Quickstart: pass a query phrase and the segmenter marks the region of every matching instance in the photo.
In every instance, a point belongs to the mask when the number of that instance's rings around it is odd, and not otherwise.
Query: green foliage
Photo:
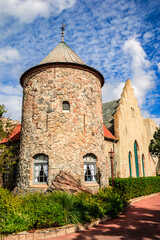
[[[106,188],[102,190],[99,190],[98,194],[97,195],[97,199],[99,199],[104,207],[104,214],[107,215],[111,216],[113,218],[117,216],[124,208],[125,204],[126,206],[127,201],[124,195],[120,191],[110,187],[111,188]]]
[[[6,143],[0,144],[0,173],[2,174],[4,173],[12,170],[12,168],[11,166],[15,164],[15,159],[14,157],[18,155],[19,151],[19,144],[17,143],[12,143],[9,139],[9,137],[15,126],[13,124],[10,119],[4,119],[3,115],[7,112],[5,109],[4,105],[0,105],[0,142],[4,139],[8,139],[8,142]]]
[[[7,118],[4,122],[4,116],[3,118],[4,113],[8,112],[6,111],[4,105],[0,105],[0,141],[4,139],[4,138],[8,138],[9,137],[12,130],[13,130],[13,126],[10,120],[8,119]]]
[[[85,207],[86,207],[85,217],[86,219],[84,220],[89,221],[91,221],[91,219],[94,219],[102,217],[104,215],[104,211],[103,207],[101,203],[102,202],[97,199],[96,200],[96,195],[93,195],[89,193],[81,193],[77,195],[78,199],[82,202],[83,202]]]
[[[149,177],[131,178],[115,178],[114,181],[115,188],[118,189],[124,193],[124,196],[126,196],[128,200],[129,199],[145,195],[149,195],[148,194],[160,192],[160,177],[156,176],[158,177]],[[110,185],[112,184],[112,180],[110,178],[109,181]]]
[[[151,155],[158,157],[159,160],[160,158],[160,127],[156,129],[156,131],[153,136],[154,139],[151,140],[149,147],[149,151]]]
[[[0,188],[0,206],[1,210],[0,227],[1,233],[6,234],[21,231],[33,229],[51,227],[55,227],[62,226],[68,224],[83,223],[101,217],[105,214],[115,217],[123,208],[125,204],[122,195],[118,192],[113,189],[109,188],[104,189],[99,191],[96,195],[85,193],[74,195],[63,192],[55,192],[47,194],[39,193],[29,193],[25,195],[15,196],[6,189]]]

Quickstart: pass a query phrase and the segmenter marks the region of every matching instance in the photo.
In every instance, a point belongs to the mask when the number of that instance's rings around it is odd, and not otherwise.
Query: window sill
[[[84,185],[89,186],[98,186],[100,185],[96,182],[85,182]]]
[[[30,188],[46,188],[50,187],[46,184],[34,184],[30,185]]]
[[[62,110],[63,113],[69,113],[71,111],[69,110]]]

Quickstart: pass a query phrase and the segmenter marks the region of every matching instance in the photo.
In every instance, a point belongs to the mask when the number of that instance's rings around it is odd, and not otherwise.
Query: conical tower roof
[[[49,54],[48,56],[43,59],[40,63],[40,64],[53,63],[59,63],[57,62],[66,63],[74,63],[81,64],[85,65],[85,64],[75,52],[63,41],[61,41]]]
[[[32,67],[23,73],[20,79],[20,82],[23,88],[24,79],[29,75],[29,74],[37,71],[40,69],[50,68],[53,67],[57,66],[62,67],[66,67],[75,68],[87,71],[92,73],[97,77],[98,77],[101,83],[101,86],[103,86],[104,82],[104,78],[102,74],[98,71],[95,69],[91,67],[86,65],[76,53],[64,42],[64,38],[63,33],[64,35],[64,30],[63,25],[61,29],[62,31],[62,37],[61,41],[57,46],[57,47],[52,50],[49,54],[49,55],[44,58],[38,65]]]

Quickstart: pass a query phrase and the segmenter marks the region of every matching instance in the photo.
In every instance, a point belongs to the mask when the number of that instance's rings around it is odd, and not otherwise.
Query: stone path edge
[[[111,219],[109,216],[104,216],[103,218],[95,220],[90,223],[82,224],[72,224],[61,227],[53,228],[49,228],[45,229],[35,230],[20,232],[18,234],[14,234],[5,236],[1,236],[0,234],[0,239],[3,240],[33,240],[44,239],[61,236],[66,235],[77,232],[82,231],[86,229],[88,229],[94,226],[96,226],[102,223]],[[160,193],[159,191],[158,193],[154,193],[152,194],[139,197],[132,199],[129,200],[129,203],[123,212],[126,211],[127,208],[135,202],[143,199],[159,195]]]

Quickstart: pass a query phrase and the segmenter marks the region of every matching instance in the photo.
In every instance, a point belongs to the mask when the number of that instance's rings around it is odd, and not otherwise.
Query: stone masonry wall
[[[84,70],[75,69],[71,68],[54,67],[43,70],[39,70],[35,73],[32,73],[25,79],[23,89],[23,107],[22,120],[21,141],[18,186],[24,189],[35,187],[38,188],[48,187],[45,185],[37,185],[33,184],[33,158],[35,154],[42,153],[47,155],[49,159],[49,186],[55,177],[59,172],[61,170],[69,172],[73,177],[81,181],[82,184],[95,191],[98,189],[99,185],[96,183],[84,183],[84,171],[83,156],[89,153],[95,154],[97,158],[97,166],[100,170],[101,176],[100,182],[102,186],[106,186],[107,181],[106,166],[106,162],[104,152],[103,121],[102,114],[101,85],[99,80],[95,75]],[[63,101],[68,101],[70,104],[70,112],[64,112],[62,109],[62,105]]]

